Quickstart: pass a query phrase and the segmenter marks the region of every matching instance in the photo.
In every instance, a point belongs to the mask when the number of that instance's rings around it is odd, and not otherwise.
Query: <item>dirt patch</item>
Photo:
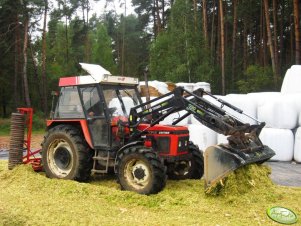
[[[33,150],[41,148],[41,144],[43,140],[44,136],[44,134],[33,134],[31,138],[31,149],[33,149]],[[10,137],[9,135],[5,136],[0,136],[0,150],[5,149],[9,149]]]

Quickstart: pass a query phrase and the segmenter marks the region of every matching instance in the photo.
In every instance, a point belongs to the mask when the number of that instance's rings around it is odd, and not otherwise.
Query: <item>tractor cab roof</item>
[[[59,86],[73,86],[77,85],[96,84],[100,83],[102,84],[106,84],[125,85],[129,85],[134,86],[139,84],[139,82],[138,78],[129,77],[121,76],[115,76],[111,75],[111,73],[99,65],[92,64],[80,63],[80,64],[82,68],[83,69],[89,73],[89,75],[81,76],[64,77],[59,79]]]

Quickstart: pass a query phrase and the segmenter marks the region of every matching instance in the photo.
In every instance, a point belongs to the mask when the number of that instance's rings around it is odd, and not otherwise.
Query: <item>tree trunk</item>
[[[18,14],[16,14],[16,19],[15,40],[15,58],[14,81],[14,108],[17,108],[19,104],[20,99],[19,98],[19,86],[18,86],[20,78],[19,78],[21,70],[21,48],[20,27]]]
[[[34,53],[31,43],[31,38],[29,37],[28,43],[28,47],[30,50],[32,63],[33,65],[34,77],[34,81],[35,79],[36,84],[40,84],[40,80],[38,74],[38,70],[35,60]],[[39,87],[41,86],[37,87],[38,96],[41,97],[40,99],[40,103],[43,109],[44,106],[44,102],[42,92],[43,94],[43,87]]]
[[[193,0],[193,4],[194,18],[194,32],[197,32],[197,0]]]
[[[208,33],[207,22],[208,24],[207,19],[207,0],[203,0],[203,6],[202,10],[203,14],[202,12],[203,18],[203,26],[204,36],[205,46],[208,46]]]
[[[295,0],[293,1],[294,9],[294,15],[295,33],[295,55],[296,61],[295,61],[297,65],[301,64],[300,53],[300,30],[299,21],[300,23],[299,16],[299,0]]]
[[[268,43],[270,51],[271,59],[272,63],[272,67],[274,76],[274,88],[277,89],[278,79],[278,75],[276,67],[276,63],[275,60],[276,60],[274,52],[274,47],[272,39],[272,35],[270,25],[269,11],[268,0],[264,0],[264,4],[266,24],[268,39]]]
[[[276,0],[273,0],[273,19],[274,41],[274,51],[276,68],[277,74],[279,71],[279,66],[278,61],[279,63],[278,50],[278,32],[277,27],[278,29],[277,14],[277,4]]]
[[[294,46],[295,42],[294,37],[294,30],[293,26],[294,22],[293,20],[294,20],[291,16],[290,19],[290,26],[291,24],[290,29],[290,64],[294,64],[295,60],[294,62]]]
[[[214,9],[216,4],[215,0],[213,0],[212,18],[211,29],[211,40],[210,47],[211,59],[211,63],[214,64],[214,54],[215,48],[214,50],[215,38],[215,33],[217,32],[214,32],[215,22],[215,9]]]
[[[224,57],[225,53],[224,36],[224,23],[223,6],[223,1],[221,0],[219,0],[219,4],[220,18],[220,29],[221,49],[221,61],[222,79],[222,94],[225,95],[225,66]]]
[[[29,93],[29,90],[27,74],[27,53],[28,41],[28,37],[29,19],[27,15],[26,15],[24,20],[24,35],[23,52],[23,75],[24,89],[25,103],[28,108],[29,106],[30,108],[31,104]]]
[[[42,105],[45,117],[48,111],[47,92],[47,86],[46,67],[46,34],[47,18],[48,4],[48,0],[45,0],[44,20],[43,26],[42,41],[42,81],[41,85],[42,89],[42,95],[41,97],[42,101]]]
[[[234,85],[234,84],[236,77],[236,69],[235,71],[236,63],[236,44],[237,26],[237,0],[233,0],[233,25],[232,42],[232,71],[231,82],[233,87]]]
[[[248,38],[247,27],[247,23],[246,18],[244,18],[243,23],[243,70],[245,71],[247,69],[248,53]]]
[[[156,23],[157,31],[157,35],[161,32],[162,28],[162,24],[160,15],[159,6],[158,0],[156,0]]]
[[[65,21],[65,33],[66,49],[66,62],[68,65],[69,59],[69,48],[68,33],[68,22],[67,9],[66,0],[64,0],[64,5]]]
[[[283,64],[285,57],[284,42],[284,37],[283,39],[284,33],[284,22],[283,24],[284,18],[284,12],[285,14],[284,7],[284,1],[282,0],[281,3],[282,4],[280,16],[280,21],[279,28],[280,26],[279,43],[279,51],[280,49],[279,58],[279,69],[282,73]]]

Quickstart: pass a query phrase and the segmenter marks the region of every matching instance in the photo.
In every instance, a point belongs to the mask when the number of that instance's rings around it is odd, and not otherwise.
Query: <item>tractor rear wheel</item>
[[[190,158],[186,160],[180,160],[168,165],[168,175],[169,179],[177,180],[192,179],[199,179],[203,176],[204,170],[204,160],[202,152],[201,152],[197,146],[190,142],[189,146]]]
[[[90,176],[92,167],[92,158],[93,154],[91,150],[86,142],[83,137],[80,130],[73,126],[67,125],[59,125],[49,130],[43,141],[42,146],[42,161],[45,172],[47,177],[51,178],[72,179],[70,180],[84,181],[88,180]]]
[[[121,185],[121,189],[126,190],[133,191],[142,194],[155,194],[161,191],[165,187],[166,183],[166,172],[164,164],[160,160],[156,153],[152,151],[152,149],[141,146],[133,146],[135,147],[130,147],[124,150],[118,155],[116,163],[117,173],[117,182]]]

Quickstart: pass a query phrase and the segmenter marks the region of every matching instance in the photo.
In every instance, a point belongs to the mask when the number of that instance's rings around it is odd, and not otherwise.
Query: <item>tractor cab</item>
[[[127,121],[131,108],[142,103],[137,87],[138,85],[138,80],[134,78],[106,75],[96,82],[92,76],[65,77],[60,79],[59,84],[61,88],[59,93],[57,102],[51,114],[51,120],[48,120],[48,128],[59,123],[80,124],[81,127],[87,141],[91,148],[96,149],[110,150],[120,146],[120,139],[114,135],[114,125],[116,128],[118,120]]]

